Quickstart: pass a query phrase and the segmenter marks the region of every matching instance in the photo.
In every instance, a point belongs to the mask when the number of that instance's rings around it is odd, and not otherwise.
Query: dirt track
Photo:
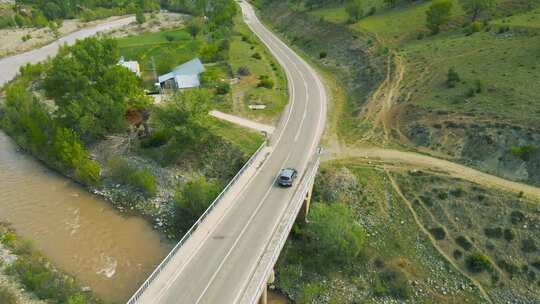
[[[365,162],[374,161],[397,166],[410,167],[411,169],[428,170],[432,170],[482,185],[489,187],[501,189],[512,192],[518,193],[522,192],[524,196],[540,201],[540,188],[520,183],[507,180],[496,176],[481,172],[472,168],[445,160],[413,152],[409,152],[383,148],[371,147],[367,147],[363,148],[359,147],[352,148],[346,147],[342,147],[335,151],[327,151],[325,160],[344,159],[353,159]]]

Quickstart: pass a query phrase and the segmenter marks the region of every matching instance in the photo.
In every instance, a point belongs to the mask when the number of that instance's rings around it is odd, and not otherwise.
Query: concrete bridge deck
[[[268,147],[262,149],[206,217],[159,270],[130,301],[130,303],[235,303],[256,301],[266,281],[260,279],[275,262],[274,254],[267,250],[281,250],[281,246],[270,246],[276,240],[285,241],[290,229],[282,229],[296,217],[291,218],[291,210],[297,210],[302,201],[295,198],[299,195],[305,195],[305,186],[314,179],[313,169],[306,173],[307,168],[313,168],[313,161],[325,123],[326,105],[326,95],[322,82],[312,68],[301,58],[261,24],[249,4],[240,2],[245,22],[267,47],[285,70],[289,84],[290,102],[282,117],[281,123],[273,134]],[[310,181],[300,181],[290,188],[281,188],[276,186],[275,180],[280,168],[293,167],[299,171],[299,176],[308,176]]]

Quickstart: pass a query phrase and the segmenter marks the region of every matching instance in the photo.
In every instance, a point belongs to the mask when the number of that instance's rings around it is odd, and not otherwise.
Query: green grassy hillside
[[[347,92],[340,115],[341,139],[350,144],[361,144],[367,141],[371,144],[398,145],[408,149],[417,149],[468,164],[490,173],[514,180],[540,185],[540,99],[540,69],[538,65],[540,53],[540,1],[499,0],[494,7],[482,12],[476,23],[471,23],[471,16],[462,7],[462,1],[450,0],[453,5],[448,22],[442,25],[439,33],[433,36],[426,25],[426,13],[433,1],[398,1],[395,7],[386,6],[384,1],[362,1],[363,15],[357,22],[351,22],[344,5],[331,5],[309,9],[303,5],[282,9],[302,21],[270,15],[269,20],[279,29],[286,30],[282,24],[308,22],[314,27],[333,32],[337,28],[349,36],[345,42],[336,45],[342,50],[334,50],[333,38],[322,39],[310,31],[289,27],[284,34],[319,63],[323,69],[331,71],[338,69],[351,73],[360,73],[357,59],[341,56],[352,49],[361,49],[363,61],[386,60],[391,70],[385,71],[385,66],[379,63],[373,68],[386,75],[386,81],[376,77],[363,77],[357,80],[345,79],[340,82]],[[511,151],[524,146],[532,148],[525,158]],[[453,68],[460,80],[448,85],[448,73]],[[377,91],[364,84],[374,81],[382,84]],[[328,52],[327,58],[318,58],[319,52]],[[273,2],[270,6],[274,9],[285,5]],[[350,87],[360,87],[361,91],[350,91]]]

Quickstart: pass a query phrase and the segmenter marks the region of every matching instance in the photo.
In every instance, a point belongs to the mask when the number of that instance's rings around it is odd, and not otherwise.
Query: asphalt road
[[[275,186],[275,178],[281,168],[288,167],[297,168],[302,175],[316,150],[325,124],[326,104],[326,96],[323,84],[313,69],[260,23],[248,3],[240,3],[246,23],[267,46],[285,70],[289,84],[290,102],[283,115],[281,123],[273,134],[271,153],[264,164],[245,183],[241,190],[232,198],[232,202],[222,216],[212,219],[213,223],[211,229],[198,229],[191,239],[197,239],[196,244],[184,245],[195,247],[189,255],[180,254],[174,258],[146,290],[137,303],[238,303],[273,233],[274,229],[290,202],[296,188],[283,189]]]
[[[85,28],[62,37],[46,46],[23,53],[0,59],[0,87],[14,78],[19,71],[20,67],[29,63],[35,64],[46,59],[50,56],[54,56],[62,45],[66,44],[71,45],[78,39],[86,38],[94,35],[99,32],[124,26],[135,21],[135,17],[126,17],[123,18],[103,23],[93,27]]]

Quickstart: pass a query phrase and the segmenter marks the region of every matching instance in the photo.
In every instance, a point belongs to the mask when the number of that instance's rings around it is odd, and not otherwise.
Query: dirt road
[[[325,160],[344,159],[353,159],[365,162],[379,162],[398,166],[411,167],[411,169],[432,170],[482,185],[489,187],[501,189],[512,192],[521,193],[525,196],[535,200],[540,200],[540,188],[516,182],[511,181],[473,169],[469,167],[434,157],[413,152],[409,152],[383,148],[373,147],[356,147],[352,148],[348,147],[340,147],[338,151],[329,151],[326,155]]]

